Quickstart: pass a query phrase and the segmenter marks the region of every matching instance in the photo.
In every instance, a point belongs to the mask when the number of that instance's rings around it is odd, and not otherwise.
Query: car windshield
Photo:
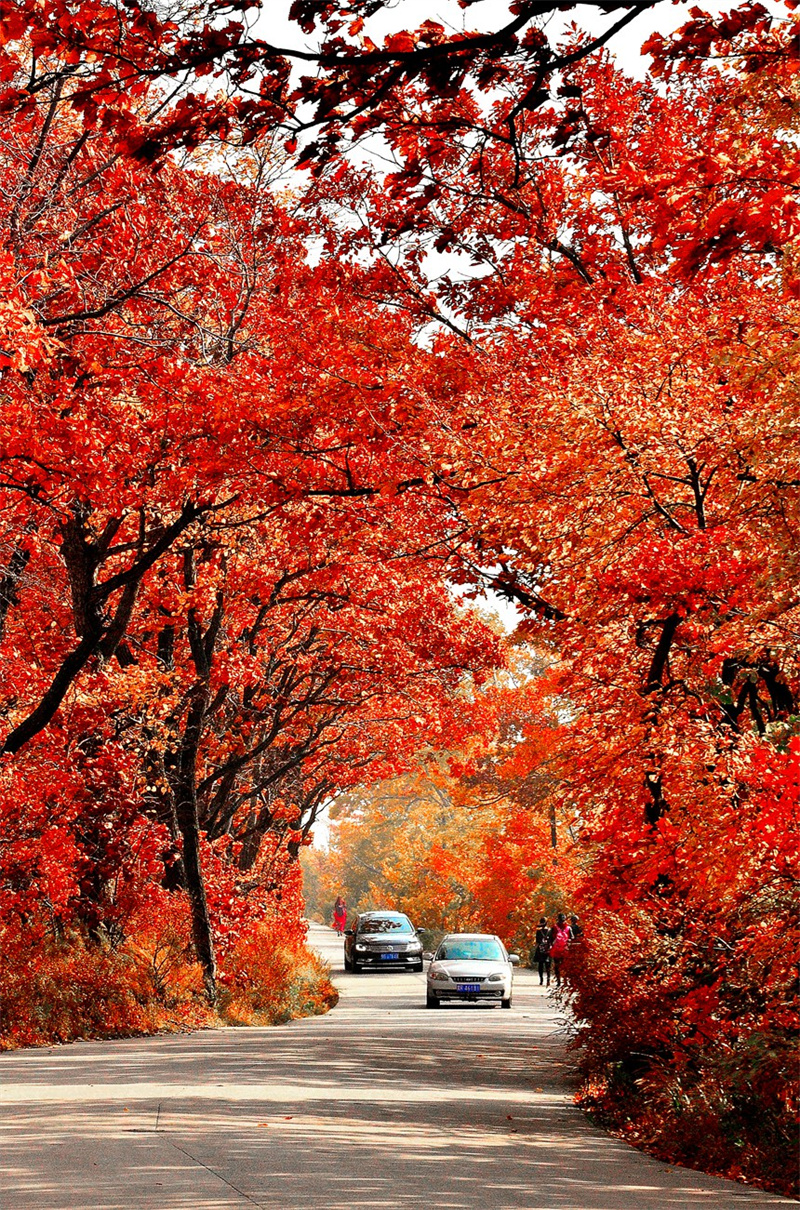
[[[436,955],[436,960],[449,961],[505,961],[505,956],[499,943],[492,939],[453,939],[442,943]]]
[[[413,929],[409,920],[404,917],[377,917],[363,919],[359,922],[358,929],[359,933],[369,933],[396,932],[413,933]]]

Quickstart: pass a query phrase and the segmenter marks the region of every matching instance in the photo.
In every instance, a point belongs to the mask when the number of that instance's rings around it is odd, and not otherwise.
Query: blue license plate
[[[477,993],[481,991],[481,985],[476,983],[474,984],[457,984],[457,991],[464,993]]]
[[[380,955],[382,960],[397,960],[400,956],[396,953],[384,953]]]

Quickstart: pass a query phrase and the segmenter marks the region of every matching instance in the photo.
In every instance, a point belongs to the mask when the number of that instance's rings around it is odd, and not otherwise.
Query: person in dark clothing
[[[550,930],[548,926],[546,916],[541,916],[536,934],[534,953],[534,961],[538,967],[539,983],[543,986],[546,977],[546,986],[550,985]]]
[[[584,930],[577,916],[573,914],[569,918],[569,923],[572,934],[572,941],[575,943],[582,941]]]

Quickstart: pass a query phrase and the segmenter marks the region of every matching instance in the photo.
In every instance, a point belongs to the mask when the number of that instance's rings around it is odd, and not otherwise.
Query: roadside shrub
[[[586,939],[569,953],[561,999],[576,1023],[575,1043],[584,1080],[577,1101],[611,1131],[662,1158],[790,1195],[798,1192],[796,1154],[798,1107],[795,1007],[797,988],[790,964],[782,959],[795,952],[795,933],[783,904],[773,902],[756,927],[731,928],[731,920],[685,920],[681,928],[664,933],[646,911],[599,912]]]
[[[0,1047],[4,1049],[72,1041],[76,1039],[151,1032],[158,1026],[152,1008],[137,995],[139,973],[132,955],[90,943],[79,932],[70,930],[59,936],[37,936],[33,930],[5,928],[1,936],[3,970],[0,988]]]
[[[325,1013],[338,1002],[338,993],[330,981],[327,964],[296,939],[282,937],[279,927],[262,924],[236,943],[230,952],[221,976],[220,1014],[228,1023],[247,1025],[279,1024],[295,1018]]]
[[[70,1042],[78,1039],[126,1036],[212,1024],[214,1017],[202,996],[202,980],[199,968],[190,958],[180,901],[174,903],[172,922],[156,919],[141,932],[135,930],[114,945],[103,933],[93,937],[75,925],[65,928],[35,920],[5,924],[0,931],[2,970],[0,977],[0,1049]]]
[[[188,913],[183,895],[177,894],[154,899],[148,909],[141,909],[127,922],[125,935],[112,940],[102,933],[93,937],[76,927],[60,928],[51,920],[32,919],[8,923],[0,928],[0,1049],[67,1043],[79,1039],[117,1037],[225,1025],[267,1025],[326,1012],[339,999],[325,964],[292,934],[283,935],[279,927],[260,925],[242,936],[223,958],[218,1009],[211,1009],[204,997],[201,969],[192,956]]]

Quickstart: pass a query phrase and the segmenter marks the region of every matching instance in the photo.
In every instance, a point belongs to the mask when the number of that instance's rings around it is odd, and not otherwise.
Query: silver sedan
[[[441,942],[435,954],[427,955],[431,960],[427,975],[427,1008],[438,1008],[443,1001],[453,1000],[500,1003],[504,1008],[511,1008],[513,977],[513,967],[519,964],[519,955],[508,953],[499,938],[493,934],[448,934]]]

